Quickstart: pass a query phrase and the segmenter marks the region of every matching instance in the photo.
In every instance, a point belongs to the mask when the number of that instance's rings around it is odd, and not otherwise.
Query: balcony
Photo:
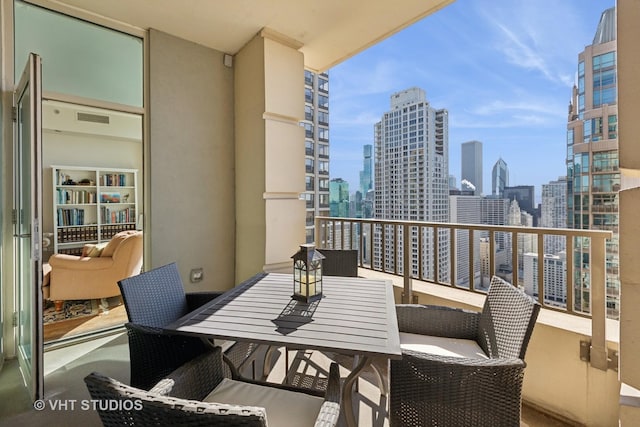
[[[618,417],[618,400],[620,385],[617,375],[618,322],[607,319],[602,309],[586,312],[576,309],[573,304],[560,306],[544,303],[527,352],[523,400],[522,425],[532,427],[582,425],[616,425]],[[398,303],[409,300],[417,303],[446,305],[475,310],[482,306],[485,290],[473,277],[465,287],[433,279],[447,275],[438,262],[423,262],[421,267],[411,267],[411,257],[403,257],[404,251],[420,251],[423,242],[421,228],[432,229],[432,238],[455,254],[459,239],[443,239],[444,235],[488,233],[485,238],[492,254],[496,254],[496,245],[490,243],[498,233],[536,235],[540,246],[546,235],[562,235],[569,242],[580,236],[584,248],[591,248],[591,273],[592,308],[603,305],[605,291],[609,291],[595,273],[605,267],[604,244],[611,233],[576,230],[562,230],[458,224],[345,219],[315,217],[316,240],[327,247],[360,249],[359,276],[382,277],[393,281],[395,298]],[[89,398],[82,380],[89,367],[126,382],[128,377],[128,349],[126,336],[121,329],[96,340],[58,349],[52,349],[45,354],[46,388],[50,400],[79,402]],[[34,425],[46,421],[50,425],[67,425],[72,412],[74,421],[93,426],[98,418],[94,411],[66,410],[26,411],[32,407],[12,366],[7,366],[0,376],[0,395],[5,402],[11,395],[12,402],[0,415],[0,419]],[[360,426],[388,426],[388,401],[378,393],[375,376],[369,375],[360,380],[358,393],[354,399]],[[383,258],[372,250],[376,245],[366,232],[372,228],[380,232],[378,241],[389,256],[384,269],[372,267],[369,254],[374,254],[374,260]],[[291,356],[291,366],[296,366],[301,357],[313,360],[320,372],[328,367],[328,359],[320,353],[300,352],[297,357]],[[280,349],[280,357],[275,362],[271,379],[278,382],[284,380],[285,349]],[[495,256],[489,258],[489,274],[497,273]],[[519,238],[509,239],[515,254],[519,253]],[[545,296],[544,282],[539,280],[537,294]],[[344,371],[351,368],[349,360],[339,360]],[[469,266],[474,264],[475,252],[468,250]],[[510,271],[517,283],[519,274],[517,268]],[[402,242],[397,238],[403,235],[416,237]],[[417,259],[426,260],[427,256],[419,252]],[[565,290],[571,301],[572,289]],[[455,278],[455,268],[450,268],[451,276]],[[566,255],[569,260],[573,251],[569,250]],[[569,271],[573,263],[567,262]]]
[[[518,255],[521,251],[519,235],[532,235],[538,253],[543,253],[544,236],[564,236],[567,243],[565,271],[567,277],[574,277],[573,251],[580,241],[583,248],[590,251],[588,300],[579,305],[573,287],[564,287],[565,302],[560,304],[544,297],[550,288],[544,282],[544,262],[537,263],[537,280],[533,283],[527,282],[518,268],[513,269],[510,282],[519,284],[536,296],[543,306],[527,352],[523,399],[524,405],[570,425],[618,425],[620,386],[618,378],[619,322],[608,318],[606,302],[610,290],[605,287],[606,241],[612,234],[606,231],[554,229],[439,223],[412,222],[316,217],[316,245],[321,248],[354,248],[359,250],[359,275],[366,277],[384,276],[394,281],[396,301],[451,306],[477,310],[481,307],[486,289],[481,279],[498,273],[500,251],[495,238],[499,232],[510,236],[510,265],[518,265]],[[487,236],[488,271],[472,275],[463,286],[451,280],[459,269],[450,260],[456,260],[464,252],[469,271],[475,271],[479,253],[459,243],[462,235],[469,236],[470,241],[476,236]],[[427,240],[441,251],[425,251]],[[378,250],[378,246],[386,248],[384,258]],[[404,242],[401,236],[413,236]],[[403,257],[410,251],[414,256]],[[554,425],[548,420],[543,425]]]

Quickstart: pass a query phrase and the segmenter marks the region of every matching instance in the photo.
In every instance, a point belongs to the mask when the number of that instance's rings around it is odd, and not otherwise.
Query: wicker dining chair
[[[268,420],[270,426],[331,427],[337,424],[340,411],[340,382],[337,364],[331,364],[328,388],[323,392],[246,379],[238,376],[230,379],[224,377],[220,348],[216,347],[191,360],[161,380],[151,390],[146,391],[120,383],[116,380],[94,372],[85,377],[85,382],[104,427],[137,426],[233,426],[266,427]]]
[[[354,249],[317,249],[325,257],[322,262],[322,273],[326,276],[334,276],[357,277],[358,273],[358,251]]]
[[[162,328],[222,294],[222,292],[201,292],[185,293],[183,284],[176,263],[171,263],[122,280],[118,282],[129,321],[125,325],[128,335],[130,358],[130,386],[147,390],[168,374],[183,364],[208,350],[212,346],[199,338],[168,334]],[[233,343],[224,353],[237,368],[250,360],[258,346],[251,343]]]
[[[524,357],[540,308],[537,302],[510,284],[494,275],[481,313],[447,307],[410,304],[396,306],[403,358],[391,361],[390,410],[390,426],[520,426],[521,394],[525,366]]]

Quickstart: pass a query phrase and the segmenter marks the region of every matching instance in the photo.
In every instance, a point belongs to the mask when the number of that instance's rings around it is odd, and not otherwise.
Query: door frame
[[[44,392],[43,328],[42,271],[42,106],[42,73],[41,60],[38,55],[30,53],[24,70],[14,92],[13,106],[15,110],[14,121],[13,154],[14,168],[13,191],[14,254],[13,258],[15,267],[14,275],[17,328],[14,337],[17,357],[25,384],[32,400],[42,399]],[[28,162],[24,157],[23,149],[25,141],[20,138],[21,134],[20,120],[22,116],[18,103],[26,92],[29,97],[29,111],[25,112],[29,118]],[[25,237],[29,238],[29,264],[30,274],[26,276],[27,283],[23,282],[23,269],[27,263],[23,259],[25,252],[22,246]],[[30,217],[23,220],[30,225],[29,230],[20,229],[22,211],[16,209],[22,207],[25,203],[29,204]],[[29,200],[22,200],[24,189],[22,185],[23,169],[26,165],[29,178]],[[21,300],[24,289],[29,289],[27,302],[30,312],[22,319]],[[23,336],[28,338],[29,347],[25,355],[21,349],[20,342]],[[29,329],[24,335],[20,335],[20,328],[28,320]],[[26,231],[28,236],[22,235]]]

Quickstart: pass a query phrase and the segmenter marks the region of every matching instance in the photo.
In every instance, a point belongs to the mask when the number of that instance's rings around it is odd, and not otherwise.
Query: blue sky
[[[613,0],[458,0],[449,6],[329,70],[330,80],[330,177],[348,180],[351,193],[358,189],[363,144],[373,144],[373,126],[389,108],[389,100],[392,93],[415,86],[424,89],[431,107],[448,109],[449,115],[449,173],[454,175],[460,184],[460,147],[463,142],[477,139],[483,143],[483,190],[490,194],[492,167],[501,156],[506,161],[510,172],[510,185],[535,185],[536,199],[540,199],[541,185],[566,174],[565,162],[567,113],[576,72],[578,54],[591,44],[602,12],[615,4]]]

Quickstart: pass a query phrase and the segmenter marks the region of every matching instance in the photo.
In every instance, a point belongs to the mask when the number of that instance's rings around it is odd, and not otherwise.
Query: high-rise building
[[[481,198],[481,223],[489,225],[506,225],[509,206],[509,201],[505,199],[490,196]],[[511,282],[511,277],[512,270],[510,252],[510,243],[507,244],[508,233],[497,232],[495,235],[495,256],[494,260],[496,268],[496,275]],[[489,248],[484,246],[489,244],[489,233],[484,233],[480,235],[481,241],[480,245],[482,269],[482,285],[486,287],[489,285],[491,278],[489,274]]]
[[[363,195],[373,188],[373,146],[370,144],[365,144],[363,147],[363,170],[359,173],[360,183],[360,190]]]
[[[474,281],[474,285],[481,286],[480,273],[481,264],[480,251],[480,240],[476,235],[471,242],[469,233],[458,231],[456,234],[456,249],[455,260],[456,264],[455,273],[455,285],[468,286],[470,281],[473,268]],[[469,224],[481,224],[481,196],[476,196],[450,195],[450,222],[454,223]],[[470,267],[470,245],[473,245],[474,260],[473,267]]]
[[[391,95],[390,109],[374,127],[375,167],[374,179],[375,209],[375,218],[386,219],[444,222],[449,221],[448,148],[448,110],[431,108],[424,90],[414,87]],[[448,234],[443,233],[439,240],[440,280],[448,280],[449,267]],[[423,245],[423,256],[427,259],[432,259],[433,229],[424,228]],[[425,262],[424,274],[428,277],[432,274],[431,263]],[[413,268],[417,271],[418,262],[415,250]],[[382,245],[381,240],[374,236],[375,244]],[[392,255],[394,250],[386,250],[381,253]],[[385,267],[394,260],[384,259]],[[417,232],[413,237],[417,249]],[[403,263],[399,258],[399,271]],[[388,239],[385,244],[393,244]]]
[[[567,224],[567,181],[566,177],[560,177],[555,181],[551,181],[547,184],[542,184],[542,197],[540,226],[546,228],[566,228]],[[555,255],[562,251],[566,251],[566,239],[562,236],[547,235],[545,239],[544,244],[544,250],[545,254],[551,254]]]
[[[367,196],[373,189],[374,180],[373,179],[373,147],[370,143],[363,146],[363,169],[360,173],[360,186],[361,200],[359,208],[357,210],[362,218],[369,218],[373,217],[373,199],[372,195]]]
[[[316,74],[305,69],[305,115],[303,123],[305,130],[305,190],[304,197],[306,201],[306,243],[314,242],[314,216],[330,216],[329,199],[329,77],[327,73]]]
[[[572,92],[567,129],[567,173],[568,177],[567,228],[608,230],[613,232],[613,238],[607,241],[607,260],[606,277],[607,297],[606,301],[608,317],[618,318],[619,312],[618,212],[618,192],[620,188],[621,175],[619,169],[618,137],[617,128],[618,123],[616,54],[617,50],[615,6],[602,12],[592,44],[587,46],[578,56],[577,73],[577,83]],[[588,263],[588,248],[583,244],[574,244],[574,260],[586,260],[575,264],[573,278],[568,278],[574,287],[575,309],[589,311],[590,267]]]
[[[499,197],[503,197],[504,188],[509,186],[509,172],[508,167],[505,161],[500,157],[493,167],[492,174],[492,195]]]
[[[544,254],[543,259],[543,284],[544,300],[545,304],[561,306],[566,305],[566,253],[561,252],[557,255]],[[539,258],[537,253],[529,253],[523,254],[523,267],[522,282],[526,293],[537,298],[539,297],[538,284],[538,266]]]
[[[350,210],[349,209],[349,183],[341,178],[335,178],[330,181],[329,187],[330,189],[329,194],[330,216],[335,217],[342,217],[344,218],[349,217]]]
[[[503,198],[510,201],[517,200],[520,209],[531,215],[534,219],[533,226],[538,226],[537,221],[538,215],[535,202],[535,187],[532,185],[522,185],[518,186],[508,186],[504,187]]]
[[[482,143],[479,141],[470,141],[461,144],[461,189],[465,189],[463,184],[467,185],[467,187],[474,189],[474,195],[479,196],[483,194],[483,179],[482,156]]]

